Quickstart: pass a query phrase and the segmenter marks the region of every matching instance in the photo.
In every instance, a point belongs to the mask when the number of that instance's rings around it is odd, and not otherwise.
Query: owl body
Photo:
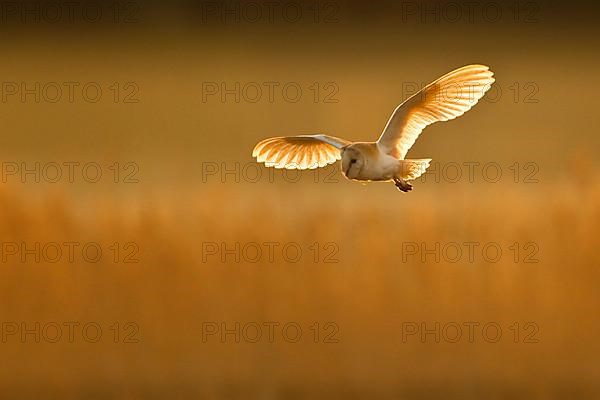
[[[472,108],[490,87],[495,80],[491,71],[486,65],[474,64],[459,68],[448,73],[426,86],[395,108],[378,140],[374,142],[352,142],[333,136],[322,134],[267,138],[261,141],[254,147],[252,155],[269,167],[292,169],[312,169],[326,166],[341,160],[341,171],[347,179],[358,181],[393,181],[398,189],[405,193],[413,188],[409,181],[417,179],[426,171],[431,162],[431,158],[415,159],[406,159],[406,155],[425,127],[436,122],[448,121],[460,116]]]
[[[342,159],[341,166],[343,175],[349,179],[359,181],[392,181],[396,176],[400,167],[400,160],[388,154],[381,152],[376,142],[356,142],[342,149],[341,155]]]

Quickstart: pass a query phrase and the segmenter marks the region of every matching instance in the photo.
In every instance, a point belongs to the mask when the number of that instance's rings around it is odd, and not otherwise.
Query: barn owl
[[[252,156],[269,167],[292,169],[312,169],[325,166],[340,160],[342,173],[348,179],[358,181],[387,181],[394,182],[396,187],[405,193],[413,188],[409,182],[421,176],[430,165],[431,159],[404,159],[407,153],[425,127],[435,122],[451,120],[463,114],[474,106],[490,87],[495,80],[492,73],[486,65],[468,65],[452,71],[431,83],[396,107],[377,141],[373,142],[353,142],[323,134],[268,138],[261,141],[254,147]]]

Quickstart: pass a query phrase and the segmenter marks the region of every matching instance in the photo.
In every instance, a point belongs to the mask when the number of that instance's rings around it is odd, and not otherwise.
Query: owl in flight
[[[261,141],[254,147],[252,156],[269,167],[304,170],[322,167],[340,160],[342,172],[347,179],[359,181],[393,181],[398,189],[404,192],[412,190],[412,185],[408,182],[421,176],[430,165],[431,159],[404,159],[407,153],[425,127],[437,121],[447,121],[460,116],[473,107],[491,86],[494,81],[493,74],[486,65],[468,65],[452,71],[431,83],[399,105],[393,112],[377,142],[353,142],[323,134],[268,138]]]

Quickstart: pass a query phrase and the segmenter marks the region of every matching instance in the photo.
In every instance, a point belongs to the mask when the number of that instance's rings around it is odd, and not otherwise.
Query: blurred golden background
[[[3,56],[0,65],[1,170],[0,193],[0,389],[6,398],[542,398],[592,398],[600,396],[598,296],[600,215],[600,186],[598,182],[598,68],[596,7],[554,2],[218,2],[172,3],[2,3],[0,10]],[[398,192],[391,183],[361,184],[344,180],[337,165],[319,171],[281,172],[256,165],[250,156],[253,144],[268,136],[325,133],[353,140],[375,140],[396,105],[424,85],[455,68],[472,63],[485,63],[495,72],[496,84],[474,109],[458,119],[426,128],[408,157],[434,159],[433,167],[408,195]]]

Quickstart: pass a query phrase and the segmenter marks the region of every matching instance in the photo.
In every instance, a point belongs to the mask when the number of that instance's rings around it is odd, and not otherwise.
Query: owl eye
[[[351,159],[350,163],[352,164],[356,163],[357,160],[355,159]]]

